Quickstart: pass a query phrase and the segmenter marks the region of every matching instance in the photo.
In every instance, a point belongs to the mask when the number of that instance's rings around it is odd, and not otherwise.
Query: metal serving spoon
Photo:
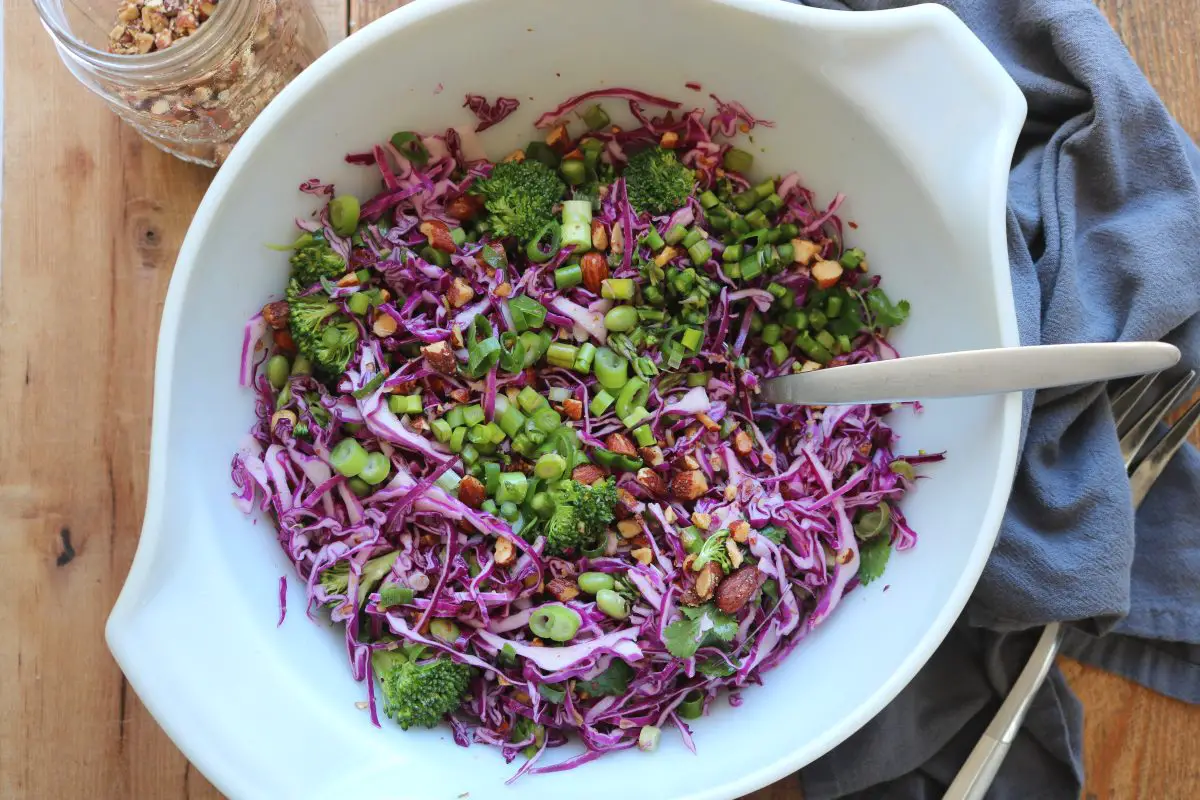
[[[992,394],[1089,383],[1161,371],[1177,363],[1181,354],[1175,346],[1159,342],[1124,342],[1051,345],[975,350],[909,357],[783,376],[763,381],[760,400],[770,403],[817,405],[856,404]]]

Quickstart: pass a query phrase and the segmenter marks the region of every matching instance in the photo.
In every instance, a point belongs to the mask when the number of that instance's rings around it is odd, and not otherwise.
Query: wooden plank
[[[357,30],[412,0],[349,0],[350,12],[350,31],[353,32]]]
[[[320,20],[326,31],[330,46],[339,42],[349,34],[349,10],[347,0],[310,0]]]

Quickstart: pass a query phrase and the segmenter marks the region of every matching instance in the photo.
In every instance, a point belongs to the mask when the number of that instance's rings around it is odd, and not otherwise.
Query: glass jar
[[[325,33],[308,0],[208,0],[194,4],[211,13],[188,34],[153,52],[126,54],[108,51],[123,27],[117,13],[123,7],[136,8],[131,0],[33,0],[66,66],[84,85],[104,99],[115,112],[154,145],[186,161],[217,167],[250,123],[279,91],[328,47]],[[191,8],[193,0],[144,0],[152,10],[167,9],[174,13]]]

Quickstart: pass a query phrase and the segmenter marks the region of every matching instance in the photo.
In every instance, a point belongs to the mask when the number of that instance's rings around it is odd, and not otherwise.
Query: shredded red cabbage
[[[346,161],[379,172],[379,192],[361,204],[357,231],[346,237],[333,186],[311,179],[300,188],[328,203],[299,229],[345,264],[345,273],[289,288],[290,323],[265,309],[246,323],[239,380],[254,391],[257,423],[230,466],[238,508],[270,514],[281,546],[306,586],[309,603],[343,624],[354,678],[367,681],[371,718],[378,724],[369,654],[398,640],[472,668],[468,694],[447,717],[458,745],[482,742],[526,759],[514,776],[570,769],[618,749],[654,747],[661,728],[674,728],[694,751],[688,720],[704,715],[725,688],[734,706],[857,586],[880,577],[891,551],[910,548],[917,538],[897,503],[915,483],[915,468],[941,454],[901,455],[887,419],[894,406],[772,407],[754,401],[761,378],[896,356],[885,336],[909,311],[883,294],[862,252],[843,246],[838,196],[822,208],[794,173],[772,179],[740,173],[749,158],[732,140],[764,122],[733,101],[676,115],[681,103],[623,87],[574,96],[537,119],[547,129],[587,102],[609,97],[627,101],[637,125],[594,130],[545,151],[591,162],[568,196],[592,200],[592,240],[609,283],[559,281],[555,272],[581,261],[572,244],[535,263],[525,243],[497,237],[476,186],[494,170],[462,129],[431,135],[404,134]],[[589,547],[555,552],[534,496],[565,502],[499,421],[533,417],[528,392],[554,414],[550,450],[616,481],[615,518]],[[634,209],[624,170],[630,153],[667,145],[694,179],[691,193],[667,214]],[[540,336],[577,354],[594,347],[625,365],[624,389],[605,390],[590,362],[552,365],[513,348],[538,346]],[[343,325],[311,340],[287,334],[300,305],[318,298]],[[354,351],[338,374],[302,368],[295,351],[329,346],[350,338]],[[466,96],[484,131],[516,110],[516,99]],[[527,498],[500,504],[487,461],[530,482]],[[532,631],[540,611],[579,619],[567,641],[545,641]],[[545,753],[573,738],[586,752],[548,765]],[[583,573],[606,575],[612,597],[583,592]],[[484,420],[457,435],[455,414],[477,407]],[[614,305],[632,306],[636,328],[611,323]],[[361,450],[376,471],[340,460],[348,450]],[[285,619],[287,582],[279,581],[279,625]],[[455,623],[454,640],[440,639],[436,622]],[[647,117],[642,104],[666,109],[661,117]]]

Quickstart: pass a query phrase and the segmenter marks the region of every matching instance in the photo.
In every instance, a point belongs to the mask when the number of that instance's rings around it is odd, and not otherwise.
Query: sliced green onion
[[[330,451],[330,462],[336,471],[345,477],[349,478],[356,477],[367,466],[368,454],[359,442],[352,438],[344,438]]]
[[[463,422],[466,426],[470,427],[478,425],[484,421],[485,417],[484,409],[478,404],[472,404],[461,408],[463,409]]]
[[[481,377],[494,365],[498,362],[501,350],[499,339],[493,335],[468,346],[468,361],[466,365],[466,372],[473,377]]]
[[[699,195],[698,199],[702,207],[707,210],[717,206],[720,202],[716,195],[711,190],[706,190]]]
[[[664,237],[665,243],[672,245],[677,244],[683,240],[688,234],[688,230],[682,225],[676,224],[667,231]]]
[[[391,467],[391,462],[383,453],[373,452],[368,455],[366,463],[357,477],[372,486],[380,484],[388,477]]]
[[[431,428],[435,438],[439,442],[445,443],[449,441],[454,430],[445,419],[436,419],[431,424]]]
[[[448,411],[444,417],[445,421],[449,424],[451,428],[457,428],[466,424],[465,421],[464,406],[455,406]]]
[[[634,437],[640,447],[645,447],[656,446],[656,439],[650,426],[643,424],[633,430]]]
[[[782,342],[778,342],[770,347],[770,352],[773,363],[777,366],[781,365],[788,359],[788,348],[786,344]]]
[[[499,474],[498,485],[495,495],[495,500],[501,504],[508,502],[519,504],[524,501],[528,490],[528,477],[522,472],[507,472]]]
[[[676,710],[679,717],[683,719],[697,719],[701,717],[703,713],[704,695],[699,691],[692,691],[687,694]]]
[[[914,469],[911,463],[905,460],[895,460],[889,464],[889,469],[894,473],[910,481],[914,479],[915,473]]]
[[[520,391],[517,398],[517,402],[521,409],[527,414],[531,414],[547,402],[546,399],[539,394],[530,386],[525,386]]]
[[[582,374],[587,374],[591,371],[593,362],[597,349],[591,342],[586,342],[579,346],[578,352],[571,368],[575,371]]]
[[[693,328],[686,328],[681,337],[681,343],[687,349],[693,352],[698,352],[703,340],[703,334],[699,329]]]
[[[874,508],[860,514],[854,524],[854,529],[856,537],[863,540],[871,539],[883,533],[891,528],[891,517],[889,505],[885,502],[881,502]]]
[[[582,271],[580,265],[566,265],[555,270],[554,276],[556,289],[563,290],[572,288],[582,283]]]
[[[741,259],[743,252],[743,248],[741,244],[733,244],[726,247],[722,254],[722,260],[726,263],[736,262]]]
[[[572,186],[576,186],[582,184],[586,179],[586,166],[583,160],[575,159],[564,159],[559,165],[559,169],[565,181]],[[590,201],[588,201],[589,208],[590,210]]]
[[[362,292],[356,292],[347,299],[347,306],[351,312],[359,316],[365,315],[369,310],[371,306],[370,299],[366,293]]]
[[[592,416],[602,416],[615,401],[615,398],[607,391],[602,389],[595,394],[589,405],[589,411]]]
[[[500,369],[513,374],[519,373],[525,368],[525,349],[519,335],[513,331],[506,331],[499,337],[500,349],[498,361]]]
[[[772,346],[780,341],[782,330],[781,326],[775,322],[765,325],[760,336],[763,343]]]
[[[652,226],[643,238],[644,243],[653,251],[660,251],[665,245],[665,241],[655,228]]]
[[[531,366],[541,359],[551,342],[550,334],[544,331],[538,333],[528,331],[520,334],[520,339],[525,351],[524,363],[525,367]]]
[[[698,266],[705,264],[712,256],[712,251],[711,247],[707,241],[699,241],[688,248],[688,253],[692,263]]]
[[[561,229],[557,223],[551,222],[546,224],[526,246],[526,255],[532,261],[538,263],[544,263],[549,261],[556,255],[562,244],[561,239]]]
[[[576,346],[560,342],[554,342],[549,347],[546,354],[546,359],[551,366],[559,367],[568,369],[572,367],[579,350]]]
[[[557,453],[548,453],[539,457],[534,467],[534,473],[536,477],[546,480],[556,480],[562,476],[566,469],[566,462],[564,458]]]
[[[571,397],[572,393],[571,389],[564,387],[551,387],[548,392],[548,396],[551,402],[562,403]]]
[[[744,215],[746,222],[753,228],[766,228],[768,224],[768,220],[765,214],[761,209],[756,208]]]
[[[552,169],[557,169],[560,159],[557,153],[548,145],[544,142],[540,141],[531,141],[525,148],[525,154],[527,158],[533,159],[541,162]]]
[[[637,406],[627,415],[622,418],[622,424],[627,428],[631,430],[635,429],[652,416],[650,412],[642,406]]]
[[[731,148],[725,154],[723,158],[723,165],[726,170],[734,172],[743,173],[751,169],[753,162],[753,155],[746,151],[736,148]]]
[[[567,200],[562,203],[562,246],[574,246],[576,254],[591,249],[591,238],[592,204],[590,200]],[[569,162],[564,162],[564,166]]]
[[[628,364],[627,360],[608,347],[603,347],[596,351],[593,366],[597,380],[604,389],[616,391],[622,388],[628,379]]]
[[[522,332],[529,329],[540,329],[544,324],[547,313],[546,307],[537,301],[530,297],[523,295],[511,299],[508,305],[518,332]],[[518,314],[521,322],[517,324]]]
[[[601,289],[601,295],[603,299],[623,300],[628,301],[634,298],[635,285],[633,279],[614,279],[610,278],[602,280]]]
[[[865,252],[858,248],[851,248],[843,253],[838,262],[846,269],[858,269],[865,258]]]
[[[503,432],[510,437],[515,437],[523,428],[526,422],[526,417],[515,404],[510,404],[502,411],[498,411],[496,419],[497,423]]]
[[[649,398],[649,384],[641,378],[634,376],[628,380],[617,396],[615,408],[618,416],[623,419],[627,416],[637,407],[644,406]]]

